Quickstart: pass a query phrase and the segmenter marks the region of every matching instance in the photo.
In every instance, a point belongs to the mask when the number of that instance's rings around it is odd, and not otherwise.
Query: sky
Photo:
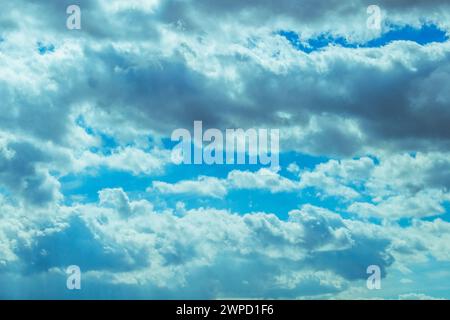
[[[389,1],[341,0],[268,1],[146,0],[16,1],[3,1],[0,10],[0,299],[224,299],[228,298],[271,299],[450,299],[450,2],[442,0]],[[177,129],[193,130],[194,121],[202,121],[204,129],[260,129],[279,130],[279,166],[273,169],[263,164],[177,164],[172,161],[172,133]],[[376,265],[380,271],[380,289],[367,287],[367,267]],[[69,5],[80,7],[80,29],[67,28]],[[77,266],[81,272],[80,289],[67,287],[69,266]],[[374,26],[371,5],[379,7],[379,28]]]

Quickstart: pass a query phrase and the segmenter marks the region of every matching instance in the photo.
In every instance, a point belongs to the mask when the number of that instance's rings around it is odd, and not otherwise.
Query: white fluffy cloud
[[[82,154],[76,161],[75,166],[76,170],[85,170],[103,166],[110,169],[130,172],[135,175],[145,174],[148,175],[156,175],[162,173],[166,165],[170,164],[170,151],[166,150],[156,149],[156,148],[150,151],[146,151],[135,147],[126,147],[124,148],[114,149],[110,155],[104,155],[87,151]]]
[[[60,208],[57,214],[46,214],[28,218],[18,215],[1,216],[0,240],[2,244],[0,252],[1,269],[10,272],[22,272],[19,277],[47,275],[50,284],[59,279],[48,270],[62,270],[69,265],[78,263],[84,272],[87,285],[96,285],[98,290],[113,284],[126,286],[132,292],[134,286],[146,285],[145,296],[183,297],[183,288],[198,288],[190,292],[196,297],[220,298],[227,297],[291,297],[344,292],[354,286],[364,285],[367,266],[375,263],[382,268],[384,277],[392,264],[410,266],[421,255],[425,260],[432,258],[450,262],[446,241],[436,241],[447,235],[450,223],[439,220],[432,222],[418,222],[406,229],[396,225],[378,226],[368,223],[344,219],[339,215],[323,208],[306,205],[289,213],[289,218],[286,222],[271,214],[257,213],[238,215],[225,210],[205,209],[185,210],[181,215],[170,209],[158,211],[146,200],[133,201],[120,189],[101,190],[99,203]],[[2,212],[14,210],[19,213],[21,209],[2,202]]]
[[[268,169],[263,168],[255,172],[248,171],[232,170],[225,179],[220,179],[213,177],[200,176],[195,180],[183,180],[172,184],[160,181],[154,181],[151,188],[148,189],[149,192],[155,190],[163,194],[188,194],[213,197],[218,198],[222,198],[226,196],[230,190],[260,190],[267,191],[271,193],[294,192],[299,190],[298,183],[282,176],[278,173]]]
[[[21,265],[26,274],[38,274],[56,268],[63,268],[71,264],[78,264],[87,274],[87,278],[106,284],[111,282],[132,285],[145,283],[149,289],[149,294],[158,287],[165,292],[173,294],[188,286],[198,288],[196,295],[206,297],[241,296],[245,297],[272,296],[295,296],[301,294],[305,284],[313,290],[328,292],[344,290],[349,281],[365,278],[366,257],[385,267],[392,263],[387,256],[387,241],[360,233],[357,229],[353,229],[338,215],[325,210],[309,206],[291,212],[289,221],[283,221],[271,214],[259,213],[239,215],[223,210],[207,209],[186,210],[181,217],[170,210],[158,212],[145,200],[131,201],[121,189],[106,189],[101,191],[99,203],[61,208],[57,215],[33,217],[34,223],[25,227],[23,217],[16,221],[16,226],[6,223],[2,224],[2,265],[7,271],[11,264]],[[352,257],[353,267],[335,265],[333,261],[341,256]],[[27,234],[26,242],[13,239],[18,234]],[[201,277],[206,271],[212,277]],[[230,283],[230,271],[235,275]],[[314,266],[320,266],[312,272]]]
[[[344,160],[340,161],[332,160],[318,165],[312,170],[303,171],[300,175],[300,184],[303,188],[312,187],[322,192],[323,197],[336,197],[349,204],[347,211],[366,217],[377,217],[392,219],[434,216],[447,212],[443,205],[450,200],[448,177],[450,166],[448,153],[419,153],[415,155],[403,154],[382,156],[378,159],[365,157],[354,160]]]
[[[224,182],[218,178],[201,176],[196,180],[188,180],[180,181],[174,184],[170,184],[165,182],[159,181],[154,181],[151,188],[148,189],[148,191],[156,190],[157,191],[164,194],[189,194],[201,196],[207,196],[215,198],[223,198],[228,192]]]

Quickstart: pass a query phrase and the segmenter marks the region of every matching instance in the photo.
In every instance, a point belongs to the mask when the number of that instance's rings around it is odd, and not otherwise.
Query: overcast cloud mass
[[[49,1],[2,1],[0,11],[0,298],[58,299],[273,298],[302,299],[450,299],[450,3],[445,0],[378,0],[302,0],[257,1],[219,0],[109,0]],[[175,165],[171,159],[171,133],[178,128],[192,129],[194,120],[202,120],[204,129],[261,128],[280,129],[280,167],[274,171],[262,165]],[[77,264],[82,272],[82,290],[68,290],[66,268]],[[81,30],[68,30],[66,7],[75,4],[81,8]],[[382,289],[370,291],[366,285],[369,265],[380,266]],[[376,3],[381,9],[381,29],[369,28],[367,7]]]

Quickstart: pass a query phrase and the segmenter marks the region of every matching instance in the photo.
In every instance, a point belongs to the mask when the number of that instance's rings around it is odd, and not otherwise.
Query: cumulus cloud
[[[268,169],[263,168],[254,173],[247,171],[242,171],[234,170],[229,173],[227,179],[233,188],[238,189],[257,189],[268,190],[273,193],[286,192],[290,192],[295,191],[298,187],[296,182],[290,180],[284,177],[279,174]]]
[[[408,217],[414,218],[439,215],[446,212],[444,205],[449,199],[447,173],[449,169],[448,157],[447,153],[418,153],[414,155],[407,154],[387,155],[374,159],[366,157],[352,160],[332,160],[318,165],[312,170],[306,170],[300,173],[300,185],[304,188],[311,187],[323,193],[322,197],[336,197],[349,204],[347,211],[366,217],[380,217],[388,219],[396,219]]]
[[[85,273],[86,282],[100,290],[113,284],[123,286],[132,292],[134,288],[144,285],[143,297],[183,297],[184,288],[195,288],[191,296],[207,298],[234,297],[290,297],[335,294],[344,292],[366,278],[366,267],[373,264],[381,266],[383,277],[390,273],[387,268],[393,264],[409,263],[420,254],[444,261],[450,261],[444,242],[436,240],[448,233],[449,223],[439,220],[432,222],[420,222],[406,229],[399,226],[382,227],[359,221],[348,220],[326,209],[309,205],[290,211],[288,220],[284,221],[271,214],[257,213],[238,215],[228,211],[209,208],[187,210],[180,217],[173,210],[155,211],[151,203],[144,200],[131,201],[121,189],[106,189],[101,191],[98,203],[61,208],[60,214],[35,217],[32,224],[23,217],[14,220],[7,216],[2,216],[0,256],[3,270],[16,270],[11,266],[20,266],[20,277],[40,277],[44,274],[55,287],[61,279],[56,270],[62,270],[69,265],[78,264]],[[19,209],[2,202],[2,212]]]
[[[166,1],[148,4],[148,10],[98,2],[80,4],[86,12],[84,32],[91,37],[73,39],[73,34],[58,27],[54,17],[47,22],[50,34],[63,35],[62,40],[49,36],[56,48],[54,53],[42,55],[28,42],[13,40],[30,27],[22,21],[14,32],[8,32],[4,37],[2,57],[9,62],[5,74],[14,74],[4,80],[5,104],[20,101],[35,111],[26,113],[16,106],[5,116],[5,125],[19,131],[22,123],[36,123],[25,131],[44,137],[59,140],[69,136],[73,127],[69,116],[73,107],[81,103],[93,106],[100,112],[108,110],[112,117],[122,118],[123,127],[150,130],[166,135],[175,128],[191,126],[193,120],[201,118],[206,125],[220,128],[260,126],[281,128],[284,148],[317,154],[346,155],[360,154],[368,149],[432,150],[449,146],[447,81],[440,80],[448,76],[448,42],[422,46],[414,42],[398,41],[379,48],[347,48],[331,47],[309,55],[292,48],[286,40],[275,34],[277,24],[269,23],[263,29],[252,23],[268,13],[285,21],[301,18],[305,22],[314,19],[317,29],[325,21],[338,24],[362,13],[363,27],[354,28],[355,33],[365,29],[365,1],[356,1],[349,4],[322,2],[313,4],[284,1],[274,8],[268,3],[255,8],[250,4],[227,3],[227,10],[219,4],[196,4],[195,12],[190,2]],[[408,23],[422,10],[438,21],[445,3],[435,3],[433,7],[424,2],[416,2],[402,15],[398,6],[382,3],[395,19]],[[50,9],[49,13],[37,17],[55,16],[62,3],[34,4],[36,10]],[[236,14],[248,12],[249,5],[252,19],[239,22],[230,20],[226,12]],[[131,19],[137,27],[127,32],[128,41],[122,37],[125,29],[116,27]],[[146,34],[143,26],[159,35],[131,44]],[[216,34],[229,29],[240,35],[217,38]],[[18,77],[16,65],[29,75],[26,79]],[[34,90],[17,91],[12,88],[31,86]],[[34,63],[24,52],[32,52],[36,59]],[[41,126],[43,118],[53,126]],[[63,81],[69,73],[72,77],[68,83]],[[208,19],[197,18],[207,12]],[[101,18],[92,19],[91,14]],[[63,82],[66,90],[61,90]]]
[[[375,165],[372,159],[366,157],[358,160],[345,160],[341,161],[331,160],[323,164],[317,165],[314,170],[302,172],[300,175],[301,179],[300,186],[303,188],[313,187],[324,192],[326,196],[338,196],[347,199],[351,199],[359,197],[361,195],[355,190],[358,185],[363,184],[368,178],[371,171]]]
[[[0,183],[8,188],[12,192],[17,195],[19,199],[26,203],[34,205],[41,205],[50,204],[56,202],[61,198],[61,194],[59,190],[60,184],[57,179],[51,176],[45,164],[50,161],[50,157],[42,150],[30,143],[24,142],[12,142],[2,143],[0,140]]]
[[[75,170],[93,170],[91,168],[104,167],[115,170],[130,172],[135,175],[139,175],[143,174],[150,175],[157,175],[162,173],[166,165],[170,164],[170,152],[167,150],[154,149],[149,151],[146,151],[136,147],[126,147],[112,150],[111,154],[107,155],[85,151],[75,162]]]
[[[268,191],[271,193],[294,192],[299,190],[298,183],[282,176],[278,173],[268,169],[262,168],[255,172],[248,171],[232,170],[225,179],[220,179],[213,177],[200,176],[195,180],[183,180],[172,184],[160,181],[154,181],[152,185],[147,191],[155,190],[163,194],[189,194],[219,198],[225,197],[230,190],[259,190]]]
[[[217,178],[211,177],[200,176],[197,180],[188,180],[180,181],[174,184],[172,184],[160,181],[154,181],[151,189],[148,189],[148,191],[156,190],[157,191],[164,194],[191,194],[201,196],[207,196],[217,198],[223,198],[227,194],[227,190],[224,182]]]
[[[448,262],[446,204],[449,200],[450,94],[449,1],[378,1],[384,15],[381,30],[375,32],[366,27],[368,1],[215,1],[148,0],[144,1],[78,1],[82,14],[82,30],[66,30],[66,8],[72,1],[17,1],[4,3],[0,15],[0,216],[0,283],[37,293],[39,284],[48,284],[47,297],[61,297],[68,293],[57,290],[67,264],[80,264],[93,291],[116,288],[133,297],[261,297],[338,296],[365,281],[367,264],[379,264],[385,276],[393,270],[406,271],[415,263]],[[99,190],[97,203],[68,204],[63,194],[62,177],[93,173],[98,169],[127,172],[139,177],[167,174],[169,155],[166,140],[175,128],[191,128],[194,120],[202,120],[205,128],[280,128],[282,154],[320,156],[322,163],[308,170],[295,158],[287,171],[300,179],[288,179],[279,172],[234,170],[220,177],[200,175],[175,181],[176,174],[154,180],[150,189],[126,193],[126,186]],[[225,199],[230,191],[261,190],[264,196],[296,196],[313,189],[315,205],[305,203],[289,212],[287,220],[265,212],[241,214],[206,207],[190,209],[180,206],[173,210],[164,200],[154,203],[144,197],[159,194]],[[389,40],[388,33],[412,27],[416,33],[430,26],[446,35],[439,41]],[[302,46],[324,38],[331,43],[308,53],[297,48],[280,31],[295,33]],[[384,40],[383,45],[365,46],[370,40]],[[0,296],[10,297],[21,292],[0,292]],[[406,227],[396,222],[407,217]],[[369,222],[375,217],[381,224]]]
[[[77,264],[99,283],[146,284],[151,295],[151,288],[158,287],[168,294],[175,294],[185,287],[196,287],[195,295],[199,297],[214,297],[239,296],[243,297],[278,296],[291,297],[302,294],[304,284],[308,291],[331,292],[343,290],[352,281],[365,278],[365,267],[369,261],[378,263],[385,267],[392,263],[387,252],[389,241],[362,234],[338,215],[327,210],[309,206],[291,212],[289,221],[284,221],[271,214],[261,213],[238,215],[225,210],[205,209],[187,210],[183,216],[176,216],[172,210],[155,213],[152,205],[146,201],[130,201],[121,189],[101,190],[99,203],[66,208],[56,216],[38,219],[28,232],[28,242],[2,242],[9,250],[2,250],[5,268],[15,260],[5,255],[16,256],[23,267],[23,276],[44,273],[52,269],[61,269],[72,264]],[[335,265],[334,260],[348,257],[352,265]],[[13,235],[13,226],[6,224],[2,229],[6,229],[6,239]],[[231,272],[234,280],[230,282]]]

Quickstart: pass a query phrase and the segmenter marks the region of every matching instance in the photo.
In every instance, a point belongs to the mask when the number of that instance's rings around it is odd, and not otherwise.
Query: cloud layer
[[[450,124],[450,28],[449,1],[378,1],[383,17],[380,31],[367,28],[367,7],[371,1],[203,1],[156,0],[134,1],[78,1],[82,14],[82,30],[66,29],[68,1],[19,1],[4,3],[0,15],[0,298],[11,298],[396,298],[417,299],[450,296],[440,284],[448,280],[449,249]],[[276,173],[263,167],[236,167],[174,166],[170,160],[170,133],[177,128],[191,128],[194,120],[202,120],[205,128],[271,128],[280,130],[281,168]],[[75,263],[83,272],[83,291],[71,292],[65,288],[65,269]],[[382,271],[383,291],[370,293],[365,286],[368,265],[378,265]]]

